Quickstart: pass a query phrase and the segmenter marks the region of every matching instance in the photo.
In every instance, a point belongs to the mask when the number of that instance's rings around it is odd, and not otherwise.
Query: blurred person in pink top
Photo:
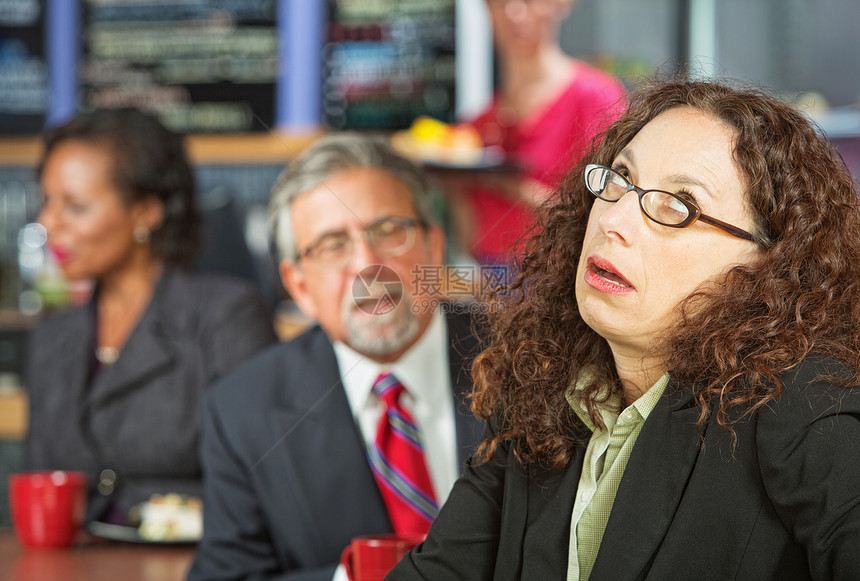
[[[486,146],[501,148],[509,160],[524,168],[520,173],[483,174],[455,184],[464,194],[453,198],[462,202],[452,213],[461,243],[479,261],[487,263],[508,262],[519,241],[532,224],[534,207],[545,199],[566,168],[583,154],[593,138],[619,116],[623,107],[625,88],[617,78],[563,52],[559,44],[560,25],[575,5],[575,0],[487,0],[498,64],[499,83],[491,103],[472,123],[477,127]]]

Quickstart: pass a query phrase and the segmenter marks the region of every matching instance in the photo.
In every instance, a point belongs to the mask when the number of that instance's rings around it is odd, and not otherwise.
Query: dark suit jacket
[[[320,327],[315,327],[288,343],[269,349],[222,382],[207,398],[203,435],[204,495],[204,535],[188,580],[282,579],[331,580],[341,553],[355,535],[392,532],[386,509],[366,459],[363,439],[353,419],[331,343]],[[465,395],[471,391],[471,376],[463,356],[475,354],[477,345],[466,317],[449,317],[450,370],[439,370],[450,375],[454,392],[457,438],[463,463],[482,434],[482,425],[470,414]]]
[[[92,303],[43,320],[31,335],[26,381],[30,399],[30,427],[26,442],[25,465],[31,469],[79,469],[89,474],[91,491],[88,520],[100,519],[110,503],[123,512],[154,493],[176,492],[201,493],[201,471],[198,459],[198,444],[203,395],[208,386],[258,350],[276,340],[269,314],[252,285],[219,275],[165,270],[147,307],[114,365],[103,369],[90,384],[88,377],[93,356],[94,316]],[[99,475],[108,468],[118,476],[112,486],[106,481],[98,492]]]
[[[621,481],[590,581],[660,580],[675,581],[768,581],[860,579],[860,390],[841,388],[815,376],[826,368],[809,360],[787,378],[783,395],[736,426],[737,444],[733,451],[731,435],[713,421],[704,427],[704,447],[695,424],[699,413],[690,392],[671,384],[643,427]],[[545,472],[524,469],[507,449],[492,463],[467,467],[432,528],[426,542],[404,558],[386,580],[564,580],[566,575],[571,517],[584,454],[584,445],[565,471]]]

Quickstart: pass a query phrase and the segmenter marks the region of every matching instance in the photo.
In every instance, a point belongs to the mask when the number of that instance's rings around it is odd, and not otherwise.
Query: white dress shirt
[[[340,341],[333,345],[342,381],[354,420],[359,428],[366,447],[372,446],[375,441],[378,422],[384,411],[384,404],[372,391],[373,384],[379,373],[390,372],[404,385],[405,391],[399,402],[411,414],[421,433],[426,461],[439,507],[444,503],[459,475],[455,429],[455,414],[450,373],[449,340],[444,315],[437,313],[417,343],[393,364],[380,364],[358,353]],[[333,581],[346,581],[347,577],[342,567],[338,567]]]

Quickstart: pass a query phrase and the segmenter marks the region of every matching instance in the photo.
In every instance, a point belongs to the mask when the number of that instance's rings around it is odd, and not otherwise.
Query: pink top
[[[510,159],[526,168],[526,175],[553,188],[569,168],[588,148],[593,137],[600,133],[620,115],[623,109],[625,90],[621,82],[611,75],[583,62],[578,62],[576,74],[567,89],[552,103],[519,123],[495,98],[489,108],[472,121],[482,136],[485,146],[500,146]],[[473,255],[483,262],[507,262],[532,224],[534,214],[524,202],[512,200],[488,188],[479,188],[469,192],[469,200],[477,220],[475,241],[470,249]]]

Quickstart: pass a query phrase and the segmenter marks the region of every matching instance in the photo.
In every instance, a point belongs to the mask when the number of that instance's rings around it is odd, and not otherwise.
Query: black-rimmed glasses
[[[365,238],[376,255],[382,257],[393,257],[402,255],[413,247],[415,240],[417,227],[426,227],[424,222],[416,218],[397,217],[389,216],[378,220],[359,231],[359,235]],[[305,258],[323,266],[341,267],[348,263],[354,252],[355,238],[347,232],[331,232],[323,235],[308,247],[298,253],[298,260]]]
[[[585,183],[590,192],[600,199],[612,203],[616,202],[627,193],[631,191],[637,192],[640,209],[646,217],[659,224],[675,228],[683,228],[691,225],[698,220],[719,228],[736,237],[755,242],[754,236],[747,231],[702,213],[695,203],[676,194],[656,189],[645,190],[633,184],[617,171],[605,166],[590,163],[585,169]]]

